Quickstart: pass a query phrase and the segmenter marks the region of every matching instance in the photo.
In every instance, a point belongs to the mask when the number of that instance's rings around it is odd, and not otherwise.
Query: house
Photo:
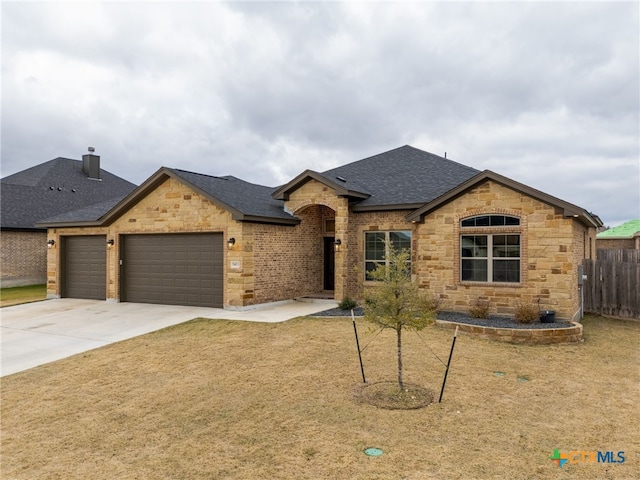
[[[42,284],[46,283],[47,271],[47,235],[46,228],[36,227],[36,223],[45,218],[110,200],[112,205],[134,189],[135,185],[100,168],[100,157],[92,153],[83,156],[83,161],[64,158],[57,158],[6,177],[0,180],[1,208],[0,214],[1,276],[0,283],[2,287]]]
[[[640,250],[640,219],[634,219],[620,225],[601,232],[597,234],[597,248],[602,249],[631,249]]]
[[[512,314],[518,303],[539,303],[541,309],[555,309],[557,318],[572,319],[579,315],[581,302],[576,273],[584,258],[595,258],[596,229],[602,225],[598,217],[581,208],[490,171],[480,171],[407,145],[390,151],[323,172],[305,171],[277,189],[253,184],[230,176],[217,177],[163,167],[116,205],[78,211],[42,222],[54,244],[48,255],[48,296],[77,297],[122,301],[240,308],[326,292],[338,301],[347,296],[360,300],[365,289],[373,284],[367,273],[385,260],[385,244],[411,249],[411,276],[423,288],[442,298],[448,309],[464,311],[479,298],[489,300],[493,313]]]

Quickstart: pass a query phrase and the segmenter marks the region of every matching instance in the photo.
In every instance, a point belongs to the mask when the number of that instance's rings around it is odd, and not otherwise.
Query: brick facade
[[[21,231],[1,230],[0,235],[0,286],[4,288],[42,284],[46,283],[47,259],[47,232],[29,231]]]
[[[365,232],[379,231],[408,230],[412,232],[412,257],[415,257],[415,235],[416,231],[415,224],[408,222],[405,217],[411,212],[409,210],[374,212],[351,213],[349,236],[349,245],[354,246],[348,253],[347,282],[347,291],[349,296],[356,299],[362,299],[366,287],[375,283],[365,281]]]

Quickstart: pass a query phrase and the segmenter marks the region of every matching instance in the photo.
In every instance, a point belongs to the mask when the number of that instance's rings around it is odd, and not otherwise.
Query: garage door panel
[[[222,234],[209,234],[169,234],[147,235],[128,235],[124,238],[123,263],[123,291],[121,296],[125,301],[147,303],[173,304],[216,307],[223,307],[223,243]]]
[[[62,238],[63,246],[62,273],[63,297],[106,300],[106,236],[70,236]]]

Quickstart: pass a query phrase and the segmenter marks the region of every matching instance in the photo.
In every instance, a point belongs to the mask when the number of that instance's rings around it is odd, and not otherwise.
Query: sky
[[[281,2],[5,2],[0,3],[2,52],[1,177],[59,157],[79,159],[92,145],[104,169],[139,185],[163,165],[211,175],[232,175],[260,185],[279,186],[307,169],[320,172],[408,144],[475,168],[488,169],[594,212],[610,227],[640,216],[640,15],[638,2]]]

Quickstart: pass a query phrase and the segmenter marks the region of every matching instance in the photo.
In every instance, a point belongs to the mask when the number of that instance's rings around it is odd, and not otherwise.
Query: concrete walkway
[[[337,304],[333,301],[318,301],[306,302],[296,301],[280,302],[240,311],[198,307],[109,302],[94,300],[70,299],[65,298],[0,308],[0,376],[5,376],[115,342],[141,335],[199,317],[207,318],[264,322],[279,322],[332,308]]]

